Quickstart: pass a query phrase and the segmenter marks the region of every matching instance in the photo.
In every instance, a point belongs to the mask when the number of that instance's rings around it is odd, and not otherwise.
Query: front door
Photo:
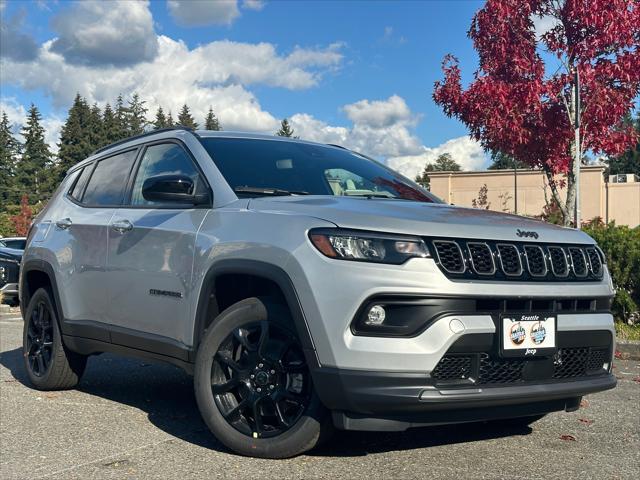
[[[179,349],[188,339],[184,338],[184,323],[192,313],[190,309],[190,289],[196,235],[208,209],[185,204],[147,201],[142,194],[142,187],[145,180],[152,177],[164,175],[185,175],[190,177],[199,188],[208,188],[189,153],[181,143],[167,141],[148,145],[143,151],[127,203],[124,207],[116,209],[108,233],[107,275],[109,280],[109,319],[113,327],[111,337],[113,343],[155,351],[167,348],[166,354],[180,357]]]

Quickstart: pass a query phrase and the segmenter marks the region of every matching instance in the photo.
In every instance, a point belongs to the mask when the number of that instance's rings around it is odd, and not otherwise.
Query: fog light
[[[370,326],[378,326],[380,325],[385,321],[386,313],[383,307],[379,305],[373,305],[370,309],[367,315],[367,318],[364,323]]]

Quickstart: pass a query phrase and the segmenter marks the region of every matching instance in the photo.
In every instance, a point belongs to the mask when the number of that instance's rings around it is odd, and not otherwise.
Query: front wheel
[[[194,375],[195,394],[203,419],[216,437],[229,448],[243,455],[267,458],[289,458],[315,447],[329,428],[327,412],[314,392],[310,374],[300,342],[293,328],[290,316],[286,308],[267,299],[250,298],[234,304],[217,317],[207,331],[198,349]]]

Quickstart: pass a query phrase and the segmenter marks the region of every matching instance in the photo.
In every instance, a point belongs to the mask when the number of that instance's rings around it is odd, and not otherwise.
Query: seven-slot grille
[[[594,246],[580,245],[554,245],[530,243],[502,243],[467,240],[447,240],[435,239],[431,241],[437,262],[446,275],[454,277],[489,278],[508,280],[559,280],[574,281],[597,280],[602,279],[603,269],[603,258]]]

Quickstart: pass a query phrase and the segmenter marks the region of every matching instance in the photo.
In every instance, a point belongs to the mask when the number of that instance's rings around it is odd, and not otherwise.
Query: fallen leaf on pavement
[[[580,406],[582,408],[587,408],[589,405],[589,401],[585,399],[583,399],[582,401],[581,399]]]
[[[614,355],[616,359],[621,359],[622,355],[620,351],[616,350]]]
[[[640,383],[640,376],[636,376],[638,377],[633,378],[633,381],[637,383]]]
[[[594,421],[589,419],[581,418],[579,418],[579,421],[584,424],[586,425],[590,425],[594,423]]]
[[[59,393],[49,392],[44,394],[44,397],[48,399],[54,399],[60,396],[60,394]]]
[[[576,441],[576,439],[574,436],[566,434],[564,434],[559,437],[559,438],[564,441]]]

